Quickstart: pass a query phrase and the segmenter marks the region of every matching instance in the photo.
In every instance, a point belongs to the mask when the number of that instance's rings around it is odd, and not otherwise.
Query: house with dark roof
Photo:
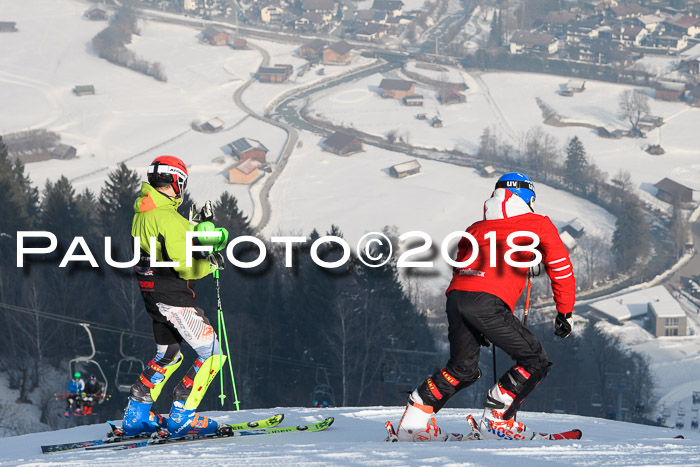
[[[511,54],[521,54],[529,52],[546,55],[556,53],[558,49],[558,40],[553,34],[535,33],[525,30],[516,30],[511,36],[509,43],[509,50]]]
[[[403,1],[397,0],[374,0],[374,1],[371,7],[372,10],[385,12],[388,15],[396,17],[401,15],[401,12],[404,5]]]
[[[686,14],[678,14],[666,19],[664,22],[668,32],[691,37],[695,37],[700,35],[700,19]]]
[[[283,83],[287,81],[293,72],[293,67],[290,65],[276,65],[272,67],[260,67],[257,72],[256,77],[259,82],[268,83]]]
[[[227,145],[231,150],[232,154],[240,159],[241,161],[251,159],[256,160],[262,164],[266,163],[266,155],[269,150],[258,140],[243,137],[230,143]]]
[[[319,60],[326,45],[325,41],[319,39],[315,39],[302,45],[299,50],[299,57],[314,61]]]
[[[94,95],[95,94],[95,90],[94,85],[76,85],[72,90],[76,96]]]
[[[356,137],[339,131],[327,137],[323,143],[324,150],[338,155],[349,155],[363,150],[363,141]]]
[[[90,9],[86,12],[86,16],[89,20],[94,21],[106,21],[108,18],[108,14],[105,10],[95,7]]]
[[[578,218],[574,218],[561,228],[559,232],[568,232],[573,238],[577,238],[581,237],[584,233],[584,226],[582,222]]]
[[[439,92],[439,99],[442,104],[453,104],[466,102],[466,96],[462,93],[452,87],[442,87]]]
[[[216,46],[222,46],[227,45],[230,38],[229,34],[209,25],[202,33],[203,41]]]
[[[402,99],[407,96],[415,94],[415,82],[411,81],[396,79],[382,79],[379,87],[381,90],[381,96],[384,98],[389,98]]]
[[[401,179],[411,175],[414,175],[421,172],[421,166],[419,162],[415,159],[410,161],[405,162],[394,165],[389,168],[389,173],[392,177]]]
[[[355,14],[355,20],[360,22],[369,23],[386,23],[387,19],[387,13],[383,11],[367,10],[357,10]]]
[[[424,99],[423,95],[413,94],[412,95],[408,95],[404,97],[403,97],[402,101],[404,105],[409,106],[423,106],[424,100]]]
[[[51,150],[51,156],[58,159],[70,159],[76,157],[77,153],[77,149],[72,146],[64,144],[59,144]]]
[[[328,64],[346,64],[350,62],[350,52],[353,47],[344,41],[340,41],[329,46],[327,49],[323,50],[323,63]]]
[[[243,50],[248,49],[248,44],[246,39],[242,38],[235,38],[230,44],[231,47],[236,50]]]
[[[576,14],[568,11],[550,11],[542,21],[546,32],[561,38],[565,39],[568,31],[569,25],[573,23],[576,19]]]
[[[664,178],[653,186],[657,188],[657,198],[669,203],[673,203],[677,199],[680,203],[693,202],[693,189],[668,178]]]
[[[0,33],[5,32],[17,32],[16,23],[17,22],[7,22],[4,21],[0,22]]]
[[[619,20],[626,19],[635,18],[640,16],[646,12],[639,4],[635,3],[630,3],[628,4],[621,4],[612,7],[608,9],[608,14],[613,18]]]
[[[327,14],[331,15],[335,14],[336,8],[337,8],[335,2],[332,0],[302,0],[302,10],[305,12],[311,12]]]
[[[357,40],[368,41],[373,41],[382,37],[386,34],[385,27],[379,24],[375,23],[370,23],[361,25],[354,30],[354,35]]]

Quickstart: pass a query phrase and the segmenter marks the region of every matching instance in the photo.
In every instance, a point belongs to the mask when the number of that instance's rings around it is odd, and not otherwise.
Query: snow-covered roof
[[[651,288],[633,292],[623,295],[595,302],[590,305],[594,310],[619,322],[643,316],[648,313],[648,305],[652,303],[658,316],[678,316],[678,312],[685,314],[678,303],[664,287],[659,285]]]
[[[407,172],[413,170],[420,169],[421,167],[420,163],[414,159],[414,160],[402,163],[397,164],[391,167],[398,173]]]
[[[577,218],[575,218],[566,224],[569,226],[573,229],[578,232],[582,232],[584,229],[584,224]]]
[[[559,235],[563,243],[567,249],[567,250],[571,251],[575,249],[577,245],[577,244],[576,240],[567,232],[565,231],[559,234]]]

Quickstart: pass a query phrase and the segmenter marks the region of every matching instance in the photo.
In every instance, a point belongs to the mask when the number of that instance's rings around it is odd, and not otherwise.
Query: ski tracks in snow
[[[500,108],[491,94],[490,90],[480,74],[473,74],[472,76],[479,85],[494,115],[498,121],[501,129],[512,141],[512,142],[517,144],[518,138],[517,134],[507,121]]]

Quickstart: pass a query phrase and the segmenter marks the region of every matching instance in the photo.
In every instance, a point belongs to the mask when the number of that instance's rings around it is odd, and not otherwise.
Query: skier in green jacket
[[[159,156],[148,167],[148,183],[142,183],[141,194],[135,201],[132,236],[140,240],[141,259],[136,267],[136,274],[147,311],[153,320],[153,330],[157,348],[156,356],[152,359],[131,389],[122,427],[126,437],[167,429],[171,438],[194,434],[204,435],[216,432],[218,423],[195,412],[208,387],[223,365],[226,357],[220,355],[218,339],[209,321],[197,304],[192,282],[208,275],[217,269],[223,269],[224,259],[220,251],[226,246],[228,234],[227,230],[213,228],[210,203],[199,213],[190,216],[192,223],[177,213],[188,178],[187,168],[180,159],[170,156]],[[173,392],[173,403],[167,420],[149,411],[167,381],[182,363],[180,345],[183,339],[196,351],[198,357]],[[187,257],[187,231],[218,231],[219,237],[196,237],[191,241],[195,245],[211,245],[214,252],[196,251]],[[163,266],[151,261],[166,262]]]

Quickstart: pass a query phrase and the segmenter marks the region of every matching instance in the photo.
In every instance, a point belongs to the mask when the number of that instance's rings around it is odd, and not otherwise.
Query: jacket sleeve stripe
[[[573,275],[573,274],[571,271],[570,273],[563,276],[556,276],[554,279],[558,280],[567,278]]]
[[[551,265],[567,260],[567,258],[565,257],[559,259],[546,263],[550,265]]]
[[[553,269],[551,270],[556,272],[564,270],[569,268],[572,266],[569,264],[563,267],[557,268],[551,268]]]

